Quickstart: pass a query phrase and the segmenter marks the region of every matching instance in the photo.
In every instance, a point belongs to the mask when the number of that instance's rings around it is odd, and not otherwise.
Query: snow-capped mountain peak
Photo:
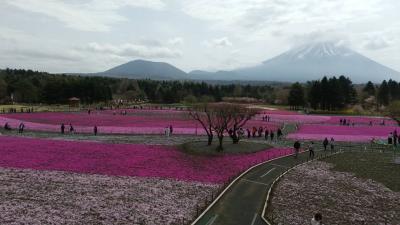
[[[306,44],[293,48],[293,49],[286,52],[281,55],[282,57],[286,57],[292,60],[299,60],[309,58],[317,58],[336,57],[340,56],[345,57],[353,55],[355,52],[342,45],[332,42],[318,42],[316,43]]]

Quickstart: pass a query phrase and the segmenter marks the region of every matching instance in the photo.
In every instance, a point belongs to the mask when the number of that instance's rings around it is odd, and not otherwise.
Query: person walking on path
[[[327,138],[325,138],[323,142],[324,150],[325,152],[327,149],[327,145],[328,147],[329,142]]]
[[[7,121],[4,126],[4,129],[8,131],[11,131],[12,130],[9,124],[8,123]]]
[[[265,132],[265,136],[264,136],[266,141],[268,141],[269,133],[268,129],[266,127]]]
[[[25,125],[23,125],[25,124],[21,122],[19,126],[18,133],[23,133]]]
[[[309,153],[309,157],[312,161],[313,160],[315,155],[314,148],[314,143],[312,140],[308,147]]]
[[[388,137],[388,144],[391,145],[392,145],[393,141],[393,135],[391,132]]]
[[[322,215],[320,213],[316,213],[312,219],[311,220],[311,225],[322,225]]]
[[[246,129],[247,133],[247,137],[250,138],[251,137],[251,133],[249,128]]]
[[[74,132],[74,128],[71,123],[70,126],[69,131],[72,135]]]
[[[279,128],[277,131],[277,139],[280,140],[280,139],[283,134],[281,129]]]
[[[331,136],[330,142],[331,152],[334,152],[335,142],[334,138],[332,137]]]
[[[296,158],[298,158],[298,154],[301,146],[299,141],[297,140],[296,140],[293,146],[294,147],[295,155],[294,153],[294,158],[298,159]]]
[[[95,124],[94,129],[94,135],[97,136],[98,130],[97,126]]]
[[[173,128],[171,124],[169,127],[169,132],[171,136],[173,132]]]
[[[168,126],[164,129],[166,130],[164,131],[166,136],[169,137],[170,135],[170,128]]]
[[[258,137],[262,137],[263,130],[264,129],[260,126],[258,130]]]
[[[270,133],[271,143],[274,139],[274,133],[271,129]]]
[[[65,126],[63,122],[61,125],[61,134],[64,134],[65,132]]]

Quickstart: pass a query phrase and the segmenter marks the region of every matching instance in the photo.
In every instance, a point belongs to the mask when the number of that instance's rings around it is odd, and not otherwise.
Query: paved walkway
[[[308,152],[299,155],[297,160],[292,156],[283,157],[266,163],[253,169],[233,184],[230,188],[219,200],[195,225],[265,225],[265,222],[261,219],[261,215],[265,201],[267,193],[272,183],[275,179],[277,177],[288,168],[305,160],[308,156]],[[316,157],[320,154],[325,152],[316,152]]]

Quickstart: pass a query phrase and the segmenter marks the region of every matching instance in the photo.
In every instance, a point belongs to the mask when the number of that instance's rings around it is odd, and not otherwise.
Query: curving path
[[[196,221],[191,224],[196,225],[265,225],[266,223],[262,220],[261,216],[267,193],[273,181],[282,173],[290,167],[303,162],[308,158],[308,151],[300,154],[297,160],[291,155],[272,160],[267,162],[250,170],[249,172],[240,178],[224,193],[220,199],[199,217]],[[316,156],[326,153],[322,151],[317,151]]]

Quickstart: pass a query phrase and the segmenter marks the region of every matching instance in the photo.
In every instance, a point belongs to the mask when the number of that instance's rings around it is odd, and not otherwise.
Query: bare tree
[[[216,151],[223,151],[223,140],[226,133],[231,137],[234,144],[239,143],[239,137],[238,133],[239,129],[245,125],[248,120],[257,113],[257,110],[246,107],[245,105],[228,103],[204,103],[193,106],[190,110],[189,114],[193,119],[199,122],[205,131],[208,137],[208,145],[211,145],[213,140],[214,134],[218,137],[219,144]]]
[[[217,148],[217,151],[223,151],[223,142],[224,134],[230,124],[232,120],[232,107],[229,106],[232,104],[224,103],[217,103],[212,106],[214,113],[214,118],[212,127],[216,134],[218,138],[219,142],[219,144]]]
[[[244,105],[238,104],[231,104],[227,106],[225,106],[229,108],[230,118],[231,116],[231,122],[226,128],[226,133],[227,131],[232,140],[233,144],[235,144],[239,143],[240,139],[238,132],[250,119],[258,113],[258,110],[254,108],[250,108]]]
[[[201,104],[195,105],[190,108],[189,113],[190,117],[199,122],[205,131],[208,137],[208,145],[211,145],[213,140],[213,126],[214,112],[212,109],[211,105],[207,103],[203,103]]]

